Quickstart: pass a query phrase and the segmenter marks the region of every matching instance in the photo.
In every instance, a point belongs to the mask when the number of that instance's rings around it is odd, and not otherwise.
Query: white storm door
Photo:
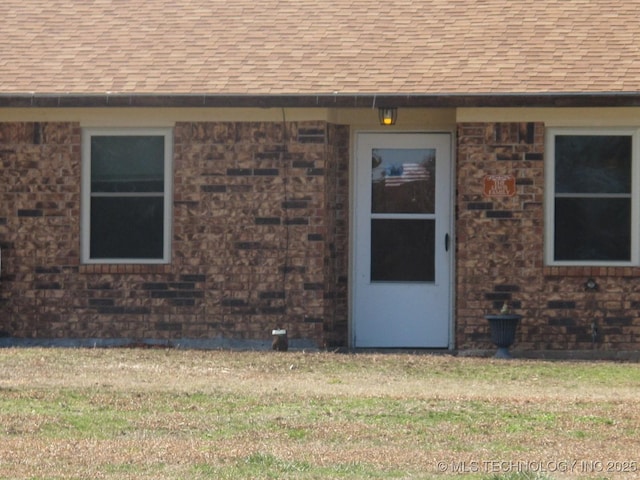
[[[451,213],[451,138],[448,134],[391,133],[362,133],[357,136],[355,176],[354,268],[353,315],[352,330],[354,347],[389,348],[445,348],[449,346],[450,329],[451,249],[450,235]]]

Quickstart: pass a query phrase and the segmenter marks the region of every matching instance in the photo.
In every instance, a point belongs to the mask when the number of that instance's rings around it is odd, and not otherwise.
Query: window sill
[[[173,267],[169,264],[85,264],[79,266],[79,273],[96,274],[130,274],[163,273],[170,273]]]
[[[633,277],[640,276],[640,267],[636,266],[545,266],[543,270],[543,275],[547,277]]]

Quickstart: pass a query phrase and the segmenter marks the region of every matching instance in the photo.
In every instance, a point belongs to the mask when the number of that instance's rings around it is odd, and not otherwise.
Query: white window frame
[[[173,130],[169,128],[83,128],[82,133],[81,153],[82,157],[81,220],[81,262],[86,264],[170,264],[171,244],[173,173]],[[164,193],[163,253],[162,258],[148,259],[127,258],[107,259],[103,258],[95,259],[90,257],[91,193],[91,138],[97,136],[164,136]]]
[[[551,266],[636,266],[640,264],[640,160],[639,156],[640,136],[640,130],[636,128],[551,128],[547,130],[545,142],[545,156],[547,160],[545,168],[545,184],[546,188],[545,201],[545,264]],[[555,197],[555,137],[567,135],[606,136],[630,136],[632,141],[631,188],[631,232],[630,245],[631,257],[629,261],[558,261],[554,260]]]

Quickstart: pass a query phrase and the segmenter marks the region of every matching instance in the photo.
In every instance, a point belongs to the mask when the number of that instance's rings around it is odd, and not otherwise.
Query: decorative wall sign
[[[514,196],[516,193],[516,180],[514,175],[486,175],[484,178],[484,195],[488,197],[497,197]]]

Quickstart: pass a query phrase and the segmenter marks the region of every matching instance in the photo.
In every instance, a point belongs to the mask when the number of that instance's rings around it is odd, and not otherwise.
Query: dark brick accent
[[[170,288],[169,287],[168,283],[160,282],[153,282],[151,283],[143,283],[141,287],[144,290],[167,290]]]
[[[470,210],[489,210],[493,209],[493,203],[489,202],[472,202],[467,204],[467,209]]]
[[[278,176],[279,174],[279,170],[274,168],[272,169],[266,168],[264,169],[254,169],[254,175],[259,176]]]
[[[308,241],[313,242],[319,241],[323,241],[324,238],[322,234],[308,234],[307,237]]]
[[[259,294],[259,298],[262,299],[284,299],[285,297],[285,292],[283,291],[266,291],[264,292],[260,292]]]
[[[227,189],[226,185],[202,185],[200,188],[202,192],[207,193],[223,193],[227,191]]]
[[[573,301],[568,301],[555,300],[547,302],[547,308],[552,309],[575,309],[577,304]]]
[[[587,343],[592,344],[593,339],[590,333],[590,328],[586,326],[582,327],[581,325],[577,327],[566,327],[566,334],[572,337],[577,342]]]
[[[298,131],[297,141],[302,144],[307,143],[324,143],[325,139],[325,130],[317,128],[300,128]]]
[[[61,284],[58,282],[36,282],[34,286],[35,290],[57,290],[61,289]]]
[[[494,287],[494,291],[497,292],[519,292],[521,288],[517,285],[497,285],[495,286]]]
[[[485,293],[484,297],[486,300],[495,301],[507,301],[511,299],[512,295],[509,293],[499,293],[496,292],[492,293]]]
[[[276,150],[278,151],[268,152],[259,152],[254,155],[255,160],[279,160],[282,154],[282,150]]]
[[[523,156],[521,153],[497,153],[495,158],[499,161],[518,161],[522,160]]]
[[[226,306],[232,307],[236,307],[247,306],[247,304],[245,300],[241,299],[224,299],[221,301],[221,305]]]
[[[324,289],[324,285],[320,283],[314,283],[310,282],[308,283],[304,283],[304,287],[303,285],[304,290],[322,290]]]
[[[181,290],[193,290],[195,287],[194,283],[190,282],[173,282],[169,283],[169,288]]]
[[[527,186],[534,185],[533,179],[527,178],[520,178],[516,179],[516,185],[520,185]]]
[[[544,160],[544,154],[535,152],[528,152],[530,153],[525,153],[525,160],[530,161],[540,161]]]
[[[289,200],[291,201],[286,201],[282,202],[282,208],[287,209],[302,209],[307,208],[308,204],[308,202],[304,200]]]
[[[298,168],[311,169],[315,167],[315,162],[311,161],[301,160],[296,160],[292,162],[292,167],[294,168]]]
[[[488,340],[489,338],[489,334],[488,329],[485,333],[485,331],[478,331],[472,332],[468,334],[470,340],[476,342],[483,342]]]
[[[112,306],[103,306],[97,308],[97,313],[102,314],[117,315],[124,314],[144,315],[150,313],[149,309],[145,307],[134,307]]]
[[[278,217],[256,217],[255,220],[255,224],[258,225],[280,225],[282,220]]]
[[[114,299],[106,298],[98,298],[94,299],[89,299],[89,306],[100,306],[98,307],[114,306],[115,302],[115,300]]]
[[[631,317],[627,317],[621,316],[623,317],[606,317],[603,322],[607,325],[616,326],[629,326],[633,324],[633,318]]]
[[[18,217],[39,217],[43,216],[43,211],[38,209],[19,209],[17,213],[18,213]]]
[[[45,138],[44,132],[42,126],[39,122],[35,122],[33,125],[33,144],[35,145],[39,145],[45,143],[45,141],[44,136]]]
[[[35,268],[35,273],[40,274],[58,274],[62,273],[62,269],[58,267],[44,267],[40,266]]]
[[[491,211],[486,211],[486,214],[487,218],[504,219],[508,219],[513,217],[513,212],[509,211],[501,211],[489,210]]]
[[[178,299],[171,299],[170,301],[171,305],[173,305],[179,307],[188,307],[193,306],[195,305],[195,301],[196,300],[192,299],[176,298]]]
[[[124,309],[124,313],[126,314],[145,315],[150,314],[151,310],[147,307],[125,307]]]
[[[161,331],[181,331],[182,329],[182,324],[177,322],[160,322],[156,323],[156,328]]]
[[[202,282],[206,281],[206,275],[200,274],[187,274],[183,275],[180,275],[180,280],[187,282]]]
[[[168,299],[183,298],[204,298],[204,291],[184,291],[168,290],[166,291],[151,291],[151,298],[164,298]]]
[[[531,122],[526,123],[526,144],[530,145],[534,144],[535,140],[535,123]]]
[[[247,250],[258,249],[262,248],[262,246],[261,242],[236,242],[234,245],[236,249],[241,250]]]
[[[288,266],[284,266],[280,267],[280,270],[284,273],[306,273],[307,269],[306,267],[302,266],[294,266],[286,265]]]

